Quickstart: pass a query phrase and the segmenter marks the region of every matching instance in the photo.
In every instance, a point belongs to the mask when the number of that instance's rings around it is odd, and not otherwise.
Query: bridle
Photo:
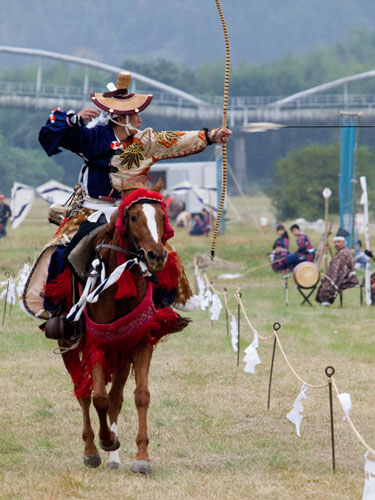
[[[117,246],[109,244],[103,242],[96,246],[95,249],[96,254],[99,259],[102,260],[101,249],[106,248],[117,252],[131,258],[136,258],[142,261],[147,265],[146,250],[139,246],[133,234],[130,230],[128,220],[129,222],[129,208],[124,209],[123,214],[124,228],[124,232],[127,231],[130,236],[135,251],[131,251],[127,250],[121,246]],[[137,203],[150,204],[161,203],[161,200],[144,198],[140,198],[130,206],[132,206]],[[164,237],[161,242],[164,244]],[[121,236],[120,241],[121,243]]]

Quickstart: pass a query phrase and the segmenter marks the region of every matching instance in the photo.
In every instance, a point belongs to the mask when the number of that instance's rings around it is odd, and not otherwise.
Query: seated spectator
[[[276,231],[278,237],[275,241],[274,244],[279,243],[281,247],[288,251],[289,247],[289,236],[284,226],[280,224],[280,225],[277,226]],[[275,246],[272,247],[275,248]]]
[[[369,260],[362,249],[362,245],[361,240],[357,240],[354,244],[354,253],[353,257],[355,264],[355,269],[365,269],[366,265]]]
[[[289,272],[289,268],[286,261],[286,257],[288,253],[287,249],[283,248],[279,240],[276,240],[273,245],[273,251],[270,255],[271,259],[271,265],[272,269],[276,272],[280,272],[285,273]]]
[[[287,265],[292,269],[301,262],[307,261],[314,262],[315,250],[308,236],[303,233],[300,228],[297,224],[293,224],[290,228],[293,235],[296,236],[297,251],[293,253],[289,253],[286,257]]]
[[[210,216],[208,211],[204,208],[203,208],[201,213],[201,217],[203,222],[203,231],[207,236],[211,228],[210,221]]]
[[[200,214],[195,214],[193,217],[193,226],[189,234],[192,235],[208,235],[209,232],[211,228],[209,223],[210,221],[209,214],[207,210],[205,209],[204,208]]]
[[[191,231],[188,233],[191,235],[202,235],[204,234],[203,229],[203,222],[201,218],[200,214],[194,214],[192,221],[193,224],[192,227]]]
[[[358,285],[358,280],[354,268],[354,263],[351,251],[346,246],[346,238],[350,234],[343,228],[340,227],[336,235],[333,239],[334,245],[336,249],[336,253],[332,259],[325,274],[323,275],[320,286],[317,293],[316,300],[318,302],[323,306],[330,306],[334,301],[339,292]]]

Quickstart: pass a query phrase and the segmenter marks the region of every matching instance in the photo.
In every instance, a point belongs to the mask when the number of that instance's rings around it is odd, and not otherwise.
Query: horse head
[[[151,187],[144,183],[139,183],[139,179],[137,183],[127,184],[122,191],[122,201],[119,209],[120,215],[116,225],[121,236],[121,230],[125,236],[132,245],[137,253],[141,254],[147,265],[153,271],[159,271],[163,269],[167,258],[167,253],[164,245],[167,239],[174,235],[169,223],[161,193],[162,184],[160,180],[155,186]]]

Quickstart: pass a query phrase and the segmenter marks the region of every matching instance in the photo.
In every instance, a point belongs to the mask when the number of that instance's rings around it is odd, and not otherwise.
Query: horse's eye
[[[137,219],[135,215],[132,215],[130,218],[132,222],[136,222]]]

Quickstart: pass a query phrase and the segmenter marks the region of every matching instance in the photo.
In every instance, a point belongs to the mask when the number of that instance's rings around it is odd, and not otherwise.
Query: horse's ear
[[[163,188],[162,179],[160,176],[157,182],[153,187],[152,190],[156,192],[160,193],[160,192],[162,189]]]

